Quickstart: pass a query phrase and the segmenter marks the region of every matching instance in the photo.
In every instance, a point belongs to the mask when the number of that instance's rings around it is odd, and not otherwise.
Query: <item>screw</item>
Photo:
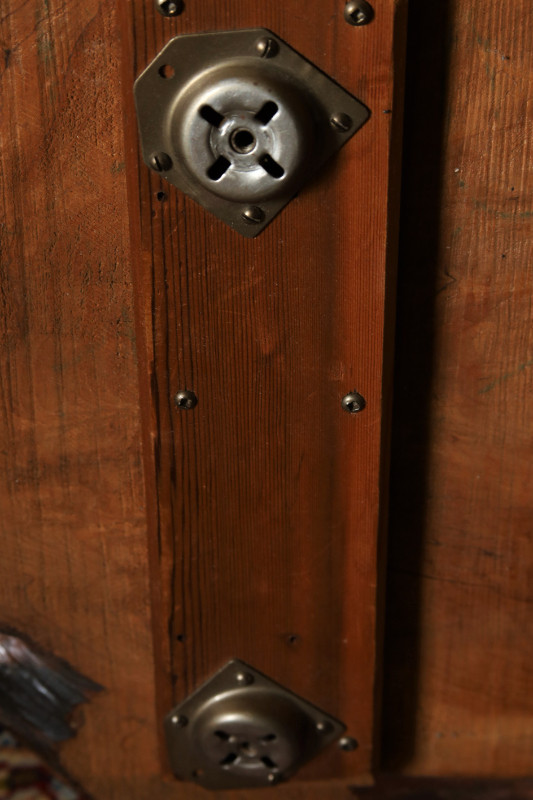
[[[277,55],[279,51],[279,45],[277,41],[269,37],[265,37],[258,40],[256,44],[256,50],[258,54],[261,58],[271,58]]]
[[[333,115],[330,119],[331,126],[340,132],[347,132],[351,128],[352,124],[352,120],[346,113],[338,112]]]
[[[197,397],[194,392],[187,390],[180,390],[175,396],[174,401],[176,406],[181,409],[188,410],[192,409],[196,406],[198,401]]]
[[[188,723],[188,718],[182,715],[175,715],[171,717],[171,721],[173,725],[180,728],[185,727]]]
[[[365,0],[350,0],[345,4],[344,15],[344,19],[350,24],[354,26],[362,26],[367,24],[374,18],[374,12],[372,6]]]
[[[358,746],[358,742],[352,737],[342,737],[339,741],[339,748],[346,752],[350,752],[355,750]]]
[[[332,725],[328,722],[321,721],[316,724],[316,729],[319,733],[323,734],[327,734],[328,733],[332,730]]]
[[[355,391],[347,394],[342,398],[341,404],[343,409],[348,412],[352,414],[358,413],[364,409],[366,405],[365,399],[362,395]]]
[[[163,152],[159,152],[151,155],[148,160],[148,164],[153,170],[158,172],[167,171],[172,168],[172,161],[169,155]]]
[[[242,218],[246,223],[251,224],[259,224],[264,221],[265,215],[262,209],[256,206],[250,206],[245,208],[242,212]]]
[[[184,8],[184,4],[182,0],[155,0],[156,7],[160,14],[166,17],[174,17],[179,15],[183,12]]]
[[[235,677],[238,684],[242,686],[251,685],[254,681],[254,677],[249,673],[243,672],[238,672]]]
[[[274,784],[278,782],[280,778],[276,774],[272,773],[271,772],[268,776],[268,781],[270,784]]]

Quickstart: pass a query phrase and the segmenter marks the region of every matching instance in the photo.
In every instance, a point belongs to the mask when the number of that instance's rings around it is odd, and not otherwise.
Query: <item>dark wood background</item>
[[[531,409],[533,382],[532,290],[533,286],[532,109],[531,105],[533,22],[529,2],[471,0],[450,2],[410,0],[394,406],[383,725],[383,754],[385,767],[426,774],[533,775],[532,720],[533,703],[532,644],[533,419]]]
[[[527,0],[411,0],[408,43],[386,620],[381,768],[416,775],[527,776],[533,772],[531,710],[531,531],[533,526],[531,289],[532,285],[531,110],[531,15]],[[85,726],[64,751],[65,763],[100,798],[190,797],[160,780],[151,615],[160,612],[149,590],[140,419],[123,133],[121,22],[111,1],[12,2],[0,9],[1,175],[1,495],[2,558],[0,564],[3,616],[110,689],[84,710]],[[354,797],[346,783],[279,790],[289,800]],[[523,782],[507,796],[527,797]]]

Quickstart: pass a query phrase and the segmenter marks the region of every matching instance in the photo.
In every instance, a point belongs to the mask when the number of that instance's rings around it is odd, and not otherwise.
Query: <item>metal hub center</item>
[[[230,143],[231,148],[238,154],[246,154],[252,152],[256,145],[256,139],[253,133],[245,128],[238,128],[231,134]]]

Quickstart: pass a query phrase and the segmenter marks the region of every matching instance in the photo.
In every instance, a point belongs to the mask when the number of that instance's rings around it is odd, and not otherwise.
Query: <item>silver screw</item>
[[[151,155],[148,160],[149,165],[153,170],[158,172],[167,171],[172,168],[172,161],[169,155],[163,152],[159,152]]]
[[[174,726],[179,727],[185,727],[188,723],[188,718],[182,715],[175,715],[171,717],[171,721]]]
[[[277,41],[269,37],[265,37],[258,40],[256,44],[256,50],[258,54],[261,58],[271,58],[277,55],[279,51],[279,45]]]
[[[182,390],[177,392],[174,398],[175,405],[181,409],[188,410],[192,409],[197,405],[198,401],[197,397],[194,392],[187,390]]]
[[[278,782],[279,778],[276,774],[272,773],[271,772],[268,776],[268,781],[270,784],[274,784]]]
[[[354,390],[343,397],[341,403],[342,408],[349,413],[354,414],[360,412],[365,408],[366,404],[365,398]]]
[[[339,741],[339,748],[346,752],[350,752],[355,750],[358,746],[357,741],[352,737],[342,737]]]
[[[254,677],[249,673],[243,672],[238,672],[235,677],[238,684],[242,686],[251,685],[254,681]]]
[[[374,18],[374,12],[372,6],[365,0],[350,0],[345,4],[344,15],[344,19],[350,24],[354,26],[362,26],[367,24]]]
[[[330,123],[333,128],[341,132],[347,132],[352,126],[352,120],[349,115],[341,112],[337,112],[330,119]]]
[[[328,733],[331,731],[332,727],[330,723],[322,721],[319,721],[316,725],[316,729],[319,733],[324,734]]]
[[[256,206],[250,206],[245,208],[242,212],[242,218],[246,223],[251,224],[259,224],[264,221],[265,215],[262,209]]]
[[[179,15],[183,12],[184,8],[184,3],[180,0],[155,0],[155,4],[157,9],[159,13],[166,17],[174,17]]]

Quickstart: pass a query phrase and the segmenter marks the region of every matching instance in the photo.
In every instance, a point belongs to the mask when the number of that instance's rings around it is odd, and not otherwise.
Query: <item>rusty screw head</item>
[[[184,8],[183,0],[155,0],[156,7],[160,14],[166,17],[174,17],[179,15],[183,12]]]
[[[256,44],[256,50],[258,54],[261,58],[271,58],[277,55],[279,51],[279,47],[278,43],[275,39],[268,37],[261,37]]]
[[[151,155],[148,160],[149,165],[154,171],[161,172],[170,170],[172,166],[172,161],[169,155],[163,152],[158,152]]]
[[[254,681],[254,677],[250,673],[244,672],[238,672],[235,677],[238,684],[242,686],[246,686],[251,685]]]
[[[345,132],[349,131],[352,126],[352,120],[350,116],[342,112],[338,112],[333,115],[330,119],[330,123],[332,127],[336,130],[340,132]]]
[[[367,24],[374,18],[374,12],[372,6],[365,0],[348,0],[345,6],[344,13],[344,18],[350,25],[357,26],[362,26]]]
[[[194,392],[187,390],[182,390],[176,393],[174,400],[175,404],[179,409],[188,410],[193,409],[197,405],[198,401],[197,397]]]
[[[338,743],[340,749],[346,752],[350,752],[355,750],[358,746],[358,742],[352,737],[345,736],[340,739]]]
[[[251,224],[259,224],[264,221],[265,215],[262,209],[257,206],[250,206],[245,208],[242,212],[242,218],[246,223]]]
[[[365,398],[362,395],[355,391],[349,393],[342,398],[341,404],[343,409],[349,413],[353,414],[357,413],[361,411],[365,408],[366,404]]]

